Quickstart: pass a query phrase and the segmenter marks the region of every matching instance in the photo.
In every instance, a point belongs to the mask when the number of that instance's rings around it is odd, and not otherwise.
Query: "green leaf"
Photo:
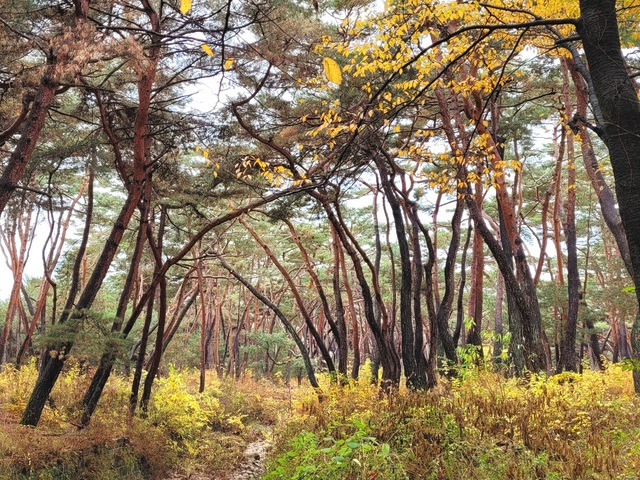
[[[366,423],[359,419],[355,419],[354,421],[353,419],[353,425],[359,430],[365,430],[366,426],[367,426]]]
[[[383,456],[388,456],[390,453],[390,448],[389,444],[385,443],[384,443],[381,448],[381,449]]]
[[[624,371],[640,371],[640,361],[636,359],[628,358],[624,358],[620,363],[621,369]]]

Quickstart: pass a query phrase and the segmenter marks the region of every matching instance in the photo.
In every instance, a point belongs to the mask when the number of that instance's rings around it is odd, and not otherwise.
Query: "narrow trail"
[[[271,444],[266,438],[249,443],[244,452],[244,461],[228,478],[228,480],[259,480],[264,472],[267,453],[271,446]]]
[[[270,429],[261,427],[259,435],[260,438],[248,444],[243,453],[243,458],[240,464],[228,473],[221,474],[193,473],[188,475],[176,474],[166,478],[165,480],[260,480],[265,471],[267,454],[271,447],[271,442],[267,439],[271,433]]]

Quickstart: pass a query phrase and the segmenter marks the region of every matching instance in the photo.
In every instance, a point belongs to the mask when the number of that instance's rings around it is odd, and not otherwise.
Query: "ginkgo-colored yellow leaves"
[[[181,0],[180,5],[180,12],[184,15],[190,10],[192,5],[192,1],[190,0]]]
[[[206,53],[208,56],[213,57],[214,55],[213,51],[210,46],[206,44],[202,44],[201,47]]]
[[[323,57],[323,66],[324,74],[328,81],[337,85],[340,85],[342,82],[342,75],[340,67],[336,61],[327,57]]]
[[[235,62],[235,58],[228,58],[224,63],[224,70],[226,71],[230,70],[233,66]],[[209,45],[205,44],[201,45],[202,50],[204,50],[209,57],[213,57],[214,53],[212,49]]]

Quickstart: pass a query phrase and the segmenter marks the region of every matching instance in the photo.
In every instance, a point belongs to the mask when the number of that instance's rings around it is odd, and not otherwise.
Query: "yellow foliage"
[[[250,421],[273,423],[281,410],[289,405],[274,387],[248,379],[243,382],[220,382],[214,371],[207,375],[207,385],[203,393],[198,393],[199,372],[192,370],[170,371],[169,376],[155,383],[147,418],[129,418],[128,411],[131,379],[115,374],[110,377],[88,428],[78,431],[75,425],[79,417],[78,402],[89,383],[93,372],[76,363],[71,356],[52,395],[53,402],[47,404],[38,427],[34,429],[19,426],[18,422],[38,374],[35,360],[18,369],[8,364],[0,374],[0,479],[27,478],[11,472],[28,472],[29,478],[58,478],[64,470],[64,478],[98,478],[95,472],[101,472],[99,478],[114,479],[165,478],[169,476],[169,471],[192,474],[205,468],[215,475],[228,470],[240,456],[248,437],[246,430]],[[142,465],[151,470],[143,475],[133,467]],[[113,465],[114,460],[130,462],[131,466]]]
[[[336,61],[328,57],[323,57],[323,70],[326,77],[328,81],[338,85],[342,84],[342,74],[339,66]]]
[[[615,365],[609,365],[604,373],[587,370],[582,374],[566,373],[550,377],[533,375],[529,380],[511,378],[473,366],[459,379],[449,381],[442,379],[434,392],[412,393],[403,388],[387,396],[370,384],[368,375],[363,374],[360,381],[342,387],[328,384],[323,378],[323,391],[328,393],[319,401],[311,390],[293,403],[297,414],[289,423],[288,435],[298,435],[301,431],[315,432],[318,438],[329,437],[337,441],[353,434],[354,424],[361,425],[379,444],[388,443],[412,478],[432,478],[493,480],[497,478],[524,479],[534,478],[573,479],[632,479],[640,469],[640,399],[634,395],[631,375]],[[289,448],[285,438],[280,438],[278,448]]]
[[[181,0],[180,5],[180,12],[184,15],[190,11],[192,5],[192,1],[190,0]]]
[[[429,178],[427,185],[445,192],[454,192],[457,184],[463,189],[470,183],[481,182],[487,188],[498,185],[498,178],[521,167],[516,162],[493,165],[497,155],[495,142],[489,138],[492,132],[486,101],[491,95],[527,78],[513,58],[525,61],[534,53],[556,58],[567,55],[566,49],[559,47],[558,41],[575,34],[575,25],[562,19],[574,20],[579,17],[579,1],[502,0],[495,2],[453,1],[387,0],[383,9],[364,9],[344,19],[339,30],[341,37],[323,36],[313,50],[323,56],[324,76],[328,81],[339,84],[342,73],[337,63],[327,55],[339,54],[344,60],[344,71],[354,79],[353,85],[361,91],[362,101],[344,110],[338,105],[328,105],[316,113],[321,121],[308,126],[309,146],[329,157],[335,146],[344,144],[338,138],[387,125],[409,106],[415,108],[407,119],[407,126],[414,119],[410,129],[395,123],[386,133],[390,144],[399,144],[394,160],[408,172],[414,171],[416,164],[436,163],[432,149],[441,149],[441,143],[430,141],[434,131],[423,137],[420,123],[438,117],[437,109],[451,108],[450,115],[462,115],[453,122],[454,135],[442,135],[443,125],[433,125],[433,130],[440,129],[440,140],[447,141],[453,153],[448,163],[455,167],[444,171],[436,164],[437,178]],[[624,0],[619,11],[621,24],[627,26],[626,38],[640,37],[636,30],[639,12],[636,0]],[[323,98],[328,88],[320,78],[299,81]],[[521,27],[542,19],[557,19],[558,25]],[[474,178],[461,178],[479,166]],[[460,169],[460,165],[470,165],[469,169]],[[463,153],[455,151],[464,144]]]
[[[201,47],[205,52],[208,56],[213,57],[214,55],[213,51],[210,46],[206,44],[202,44]]]
[[[153,423],[163,426],[171,433],[181,438],[188,439],[197,437],[198,432],[209,425],[217,423],[222,411],[218,400],[212,396],[210,391],[206,391],[201,394],[191,394],[184,379],[184,373],[171,369],[169,377],[159,380],[149,410],[149,418]]]

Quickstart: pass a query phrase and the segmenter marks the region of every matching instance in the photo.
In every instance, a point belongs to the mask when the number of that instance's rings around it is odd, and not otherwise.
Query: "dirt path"
[[[228,473],[222,474],[193,473],[187,475],[183,474],[174,474],[163,479],[166,480],[260,480],[265,471],[267,454],[271,447],[271,443],[268,439],[272,431],[260,426],[259,435],[260,438],[248,444],[243,453],[243,458],[240,464],[234,469]]]
[[[264,472],[267,453],[271,446],[271,444],[268,440],[262,439],[250,443],[245,450],[243,463],[228,477],[228,480],[259,480]]]

